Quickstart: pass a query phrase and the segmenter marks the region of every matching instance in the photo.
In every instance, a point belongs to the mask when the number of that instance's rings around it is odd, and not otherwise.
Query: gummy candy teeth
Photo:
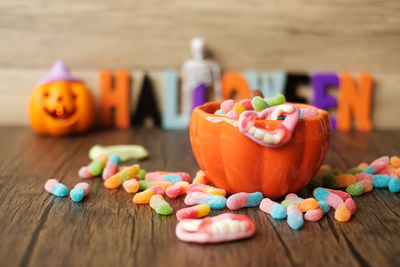
[[[281,146],[289,141],[300,117],[300,110],[296,105],[284,104],[265,109],[259,112],[250,111],[246,111],[241,114],[239,118],[239,131],[255,142],[266,147],[277,147]],[[285,117],[284,121],[278,124],[277,129],[271,131],[257,127],[256,124],[256,120],[277,120],[281,115]]]
[[[176,235],[181,241],[199,243],[217,243],[241,239],[251,237],[255,232],[255,227],[252,221],[247,216],[240,214],[225,213],[214,217],[208,217],[204,219],[187,219],[179,222],[176,228]]]

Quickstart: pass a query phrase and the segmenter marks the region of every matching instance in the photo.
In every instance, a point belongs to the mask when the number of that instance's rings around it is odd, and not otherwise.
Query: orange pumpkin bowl
[[[239,131],[236,120],[213,114],[219,107],[221,102],[210,102],[194,109],[190,123],[190,141],[194,155],[200,167],[205,173],[208,178],[215,186],[225,189],[228,193],[249,192],[261,191],[265,197],[278,198],[290,192],[297,192],[304,188],[316,173],[324,160],[329,146],[331,131],[329,117],[326,111],[318,109],[318,116],[299,120],[290,141],[282,146],[275,148],[264,147],[252,141]],[[265,128],[267,125],[270,130],[274,130],[281,121],[265,120],[257,120],[255,126]],[[305,104],[294,104],[301,108],[313,107]]]

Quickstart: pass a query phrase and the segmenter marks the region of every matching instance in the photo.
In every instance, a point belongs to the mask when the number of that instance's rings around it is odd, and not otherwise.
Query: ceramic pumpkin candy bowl
[[[34,131],[39,134],[57,136],[86,131],[90,128],[94,120],[94,104],[93,99],[88,90],[82,82],[70,76],[68,69],[63,62],[59,61],[55,63],[49,76],[44,78],[33,90],[29,102],[29,114],[31,125]]]
[[[282,120],[272,120],[264,111],[264,119],[260,119],[261,113],[251,112],[247,114],[242,113],[239,120],[213,114],[219,107],[221,102],[210,102],[198,107],[193,111],[190,123],[190,139],[194,155],[200,167],[205,173],[207,177],[215,186],[225,189],[228,193],[249,192],[261,191],[264,196],[275,198],[281,197],[290,192],[297,192],[304,188],[316,173],[321,165],[328,150],[331,133],[330,123],[327,111],[315,109],[315,116],[301,119],[297,118],[291,133],[284,127],[286,119],[282,124]],[[266,145],[250,134],[259,129],[272,135],[265,134],[264,140],[271,141],[271,146]],[[243,130],[243,122],[253,115],[252,129]],[[292,109],[298,111],[313,107],[305,104],[293,104]],[[274,138],[278,138],[282,145],[273,145]]]

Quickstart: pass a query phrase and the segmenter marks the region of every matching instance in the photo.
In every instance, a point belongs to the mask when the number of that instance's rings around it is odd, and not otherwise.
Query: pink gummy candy
[[[297,205],[293,204],[290,204],[287,208],[287,213],[289,216],[289,213],[294,212],[300,214],[302,217],[303,215],[303,213],[302,212]]]
[[[383,156],[373,161],[370,165],[370,167],[375,171],[373,172],[377,172],[384,168],[385,168],[390,164],[390,160],[388,156]]]
[[[247,238],[251,237],[255,232],[255,228],[254,224],[248,216],[240,214],[225,213],[214,217],[208,217],[204,219],[187,219],[179,222],[176,227],[176,235],[181,241],[199,243],[218,243]]]
[[[247,110],[253,110],[253,106],[252,105],[251,100],[246,98],[247,99],[243,99],[239,101],[245,108]]]
[[[344,202],[341,197],[331,192],[330,193],[327,197],[325,201],[333,208],[336,210],[340,204],[343,204]]]
[[[231,210],[237,210],[241,208],[246,206],[247,202],[248,195],[249,194],[241,192],[243,193],[238,193],[231,196],[227,199],[227,201],[226,206]]]
[[[355,177],[358,182],[361,181],[368,180],[372,182],[373,175],[368,173],[364,173],[363,172],[356,174]]]
[[[230,110],[227,114],[226,112],[226,117],[234,119],[238,119],[239,117],[236,111],[232,110]]]
[[[352,198],[351,195],[344,191],[339,190],[329,189],[329,191],[337,195],[344,201],[345,201],[350,198]]]
[[[46,180],[48,181],[46,182],[44,187],[47,192],[51,192],[51,190],[54,184],[56,184],[60,182],[56,179],[48,179],[50,180]]]
[[[350,212],[352,215],[355,212],[357,207],[356,206],[356,205],[355,201],[351,198],[347,199],[347,201],[346,199],[345,204],[347,208]]]
[[[295,193],[290,193],[285,196],[285,200],[291,200],[295,201],[298,197]]]
[[[86,196],[89,192],[89,188],[90,188],[88,183],[84,182],[83,182],[76,184],[74,188],[84,188],[85,190],[84,196]]]
[[[312,222],[318,221],[323,217],[324,213],[324,211],[320,208],[316,208],[318,209],[308,210],[304,215],[304,219],[308,221],[314,221]]]
[[[234,100],[230,99],[228,100],[226,100],[222,102],[220,106],[221,110],[225,113],[227,113],[233,109],[234,105]]]
[[[89,171],[87,166],[84,166],[80,168],[78,172],[79,177],[86,179],[88,178],[92,178],[94,177]]]

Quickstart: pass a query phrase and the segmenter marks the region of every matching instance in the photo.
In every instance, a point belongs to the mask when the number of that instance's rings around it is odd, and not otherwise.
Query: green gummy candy
[[[97,176],[101,175],[105,166],[104,165],[102,160],[94,160],[96,161],[92,161],[88,166],[88,170],[93,176]]]
[[[161,204],[156,207],[155,210],[158,214],[163,215],[168,215],[172,214],[173,210],[171,206],[165,201],[161,201]]]
[[[139,191],[142,191],[147,189],[151,187],[154,183],[153,181],[141,180],[139,180]]]
[[[332,174],[326,174],[322,177],[323,183],[323,187],[330,188],[336,188],[336,176]]]
[[[126,161],[132,159],[142,159],[148,157],[149,155],[148,151],[142,146],[138,145],[116,145],[108,146],[94,145],[89,151],[89,157],[92,159],[96,158],[98,155],[103,154],[110,156],[113,154],[117,154],[120,157],[121,161]]]
[[[255,96],[252,100],[252,104],[255,111],[258,112],[259,112],[267,108],[267,105],[265,101],[262,97],[258,96]]]
[[[289,205],[293,204],[296,202],[293,200],[283,200],[281,203],[282,207],[283,206],[287,209]]]
[[[346,188],[346,192],[353,196],[359,196],[363,194],[364,192],[364,187],[361,183],[358,183],[350,185]]]
[[[139,179],[140,180],[144,180],[146,175],[146,171],[142,169],[140,169],[138,174],[137,175]]]
[[[267,98],[266,101],[268,105],[272,107],[273,106],[275,106],[280,105],[285,103],[285,96],[282,94],[279,94],[275,95],[275,96],[271,98]]]
[[[310,187],[308,188],[314,189],[318,187],[323,187],[323,179],[320,177],[316,177],[318,178],[313,178],[310,182],[308,186]]]
[[[355,167],[356,168],[352,168],[347,171],[348,175],[349,174],[355,175],[362,172],[363,170],[363,169]]]

